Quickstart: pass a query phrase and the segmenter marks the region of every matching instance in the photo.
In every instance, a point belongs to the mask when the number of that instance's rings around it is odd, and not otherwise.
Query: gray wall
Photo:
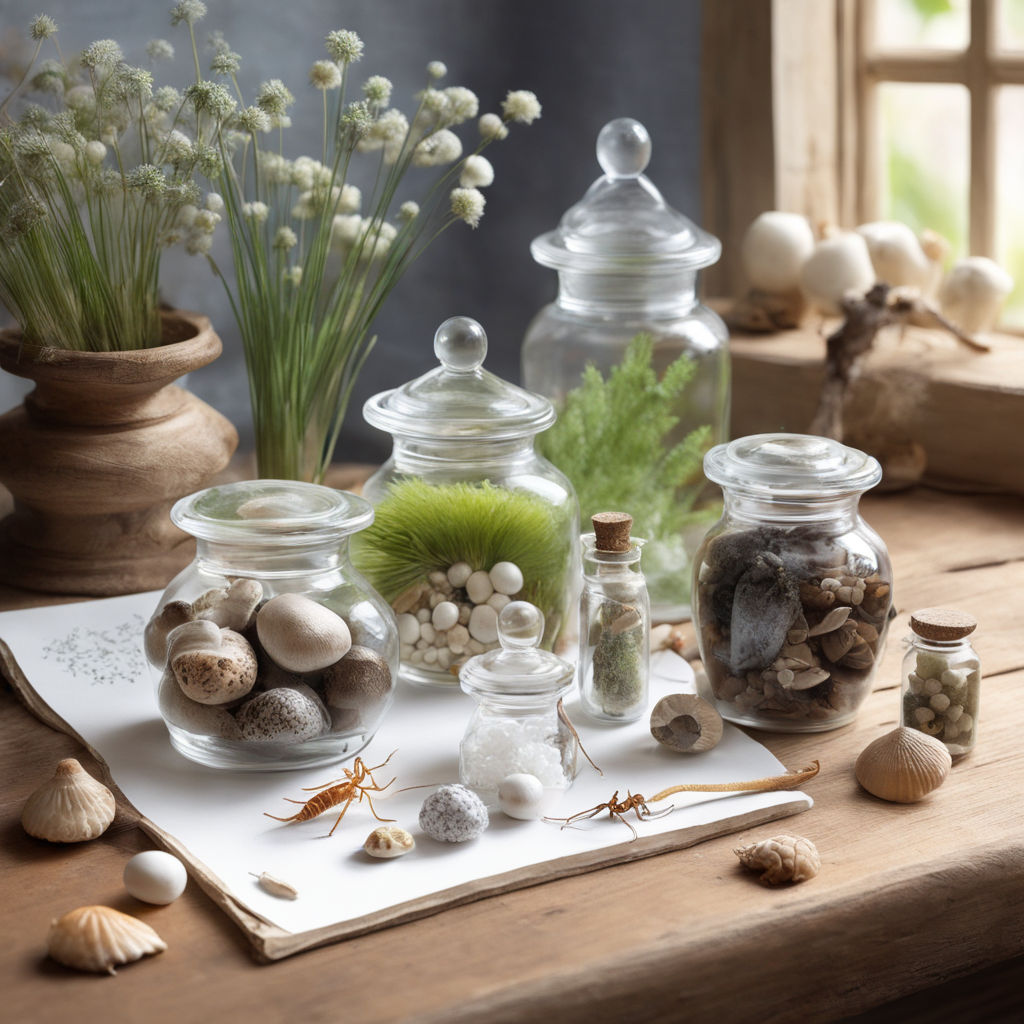
[[[529,240],[552,227],[600,173],[594,154],[595,137],[606,120],[627,115],[644,122],[655,144],[649,173],[669,202],[693,218],[699,219],[698,86],[699,64],[699,0],[284,0],[208,0],[209,12],[200,30],[220,29],[243,58],[243,85],[249,95],[262,78],[280,77],[300,99],[285,139],[288,156],[319,151],[318,99],[306,84],[310,62],[323,56],[322,39],[332,28],[354,28],[367,46],[358,72],[386,74],[395,84],[394,103],[408,111],[428,60],[445,60],[450,72],[442,84],[469,86],[481,97],[481,110],[496,110],[507,89],[535,90],[543,105],[543,117],[531,127],[516,126],[509,139],[488,149],[497,177],[487,194],[487,211],[477,231],[454,225],[400,281],[375,324],[378,343],[359,380],[335,458],[354,461],[379,461],[388,454],[389,439],[363,422],[360,409],[367,396],[415,377],[433,367],[432,337],[437,324],[455,313],[474,316],[484,324],[490,340],[489,370],[518,382],[519,345],[531,316],[555,295],[556,274],[532,263]],[[144,43],[155,36],[169,38],[179,51],[174,66],[157,66],[157,84],[188,84],[184,31],[170,28],[166,0],[0,0],[0,33],[7,39],[41,10],[57,19],[63,51],[70,54],[97,38],[116,37],[130,60],[145,62]],[[239,337],[221,287],[203,259],[172,251],[165,258],[165,300],[209,314],[225,344],[225,354],[213,365],[190,376],[189,387],[238,425],[244,446],[251,446],[247,387]],[[24,389],[18,380],[0,373],[0,410],[15,404]],[[223,236],[214,251],[223,267],[231,262]]]

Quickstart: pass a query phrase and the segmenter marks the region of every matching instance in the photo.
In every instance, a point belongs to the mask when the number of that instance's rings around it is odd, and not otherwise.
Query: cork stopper
[[[632,517],[628,513],[614,512],[604,512],[592,516],[592,523],[595,535],[597,550],[609,552],[627,552],[631,549],[630,533],[633,522]]]
[[[947,642],[959,640],[971,634],[977,628],[977,621],[973,616],[956,610],[940,608],[928,608],[912,612],[910,623],[913,632],[924,639],[941,642]]]

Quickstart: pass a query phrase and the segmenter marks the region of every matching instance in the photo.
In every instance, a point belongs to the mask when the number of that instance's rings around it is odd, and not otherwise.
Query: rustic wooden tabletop
[[[146,907],[125,894],[120,877],[128,856],[151,845],[125,805],[106,834],[92,843],[62,848],[29,838],[18,824],[23,801],[60,758],[74,755],[93,768],[76,742],[35,721],[6,687],[0,695],[0,768],[6,781],[0,798],[3,1016],[13,1021],[454,1021],[812,1021],[854,1018],[866,1022],[1005,1021],[1024,1019],[1024,816],[1024,707],[1024,643],[1019,595],[1024,587],[1024,500],[1005,497],[970,497],[920,490],[865,498],[863,514],[887,541],[894,561],[898,612],[875,689],[854,724],[831,733],[801,736],[757,735],[788,766],[821,760],[821,774],[805,786],[816,806],[799,817],[687,849],[499,896],[268,965],[255,964],[243,937],[194,884],[170,907]],[[984,674],[978,747],[926,801],[913,805],[884,804],[859,790],[851,770],[858,751],[897,722],[900,649],[910,610],[939,603],[975,613]],[[50,919],[83,903],[106,903],[153,923],[169,945],[167,953],[121,969],[116,979],[73,973],[44,957],[44,939]],[[738,867],[732,847],[789,829],[814,839],[823,859],[819,877],[792,888],[767,889]],[[0,592],[0,609],[49,600],[9,590]]]

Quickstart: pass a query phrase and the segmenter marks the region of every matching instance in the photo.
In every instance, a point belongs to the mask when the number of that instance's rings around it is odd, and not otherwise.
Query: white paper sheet
[[[418,831],[418,810],[429,789],[418,789],[374,801],[382,817],[394,818],[414,835],[418,846],[412,854],[393,861],[375,861],[362,853],[362,842],[376,824],[365,804],[353,805],[332,838],[324,838],[335,818],[329,813],[306,823],[279,824],[262,813],[289,814],[295,809],[283,798],[309,798],[301,790],[342,774],[339,768],[267,773],[233,773],[193,764],[173,750],[156,706],[155,681],[141,651],[141,632],[160,595],[153,593],[0,614],[0,633],[39,696],[105,758],[114,779],[137,810],[173,836],[214,874],[237,902],[286,931],[299,932],[349,920],[464,883],[544,861],[624,843],[631,837],[624,825],[602,816],[580,829],[562,829],[548,822],[516,822],[495,811],[490,828],[477,841],[456,845],[434,842]],[[786,770],[768,750],[729,724],[715,749],[690,758],[671,753],[652,741],[646,719],[623,727],[591,724],[571,699],[565,706],[589,753],[605,773],[602,778],[581,758],[580,776],[551,813],[564,816],[608,800],[614,790],[648,794],[681,783],[737,781],[778,774]],[[402,685],[378,734],[361,755],[372,766],[398,750],[379,781],[397,776],[395,787],[458,781],[458,746],[474,704],[462,691],[424,690]],[[672,798],[676,809],[666,817],[634,824],[642,836],[665,832],[799,799],[812,806],[808,796],[786,792],[736,795],[682,794]],[[653,658],[652,700],[694,687],[688,664],[666,651]],[[299,887],[300,899],[287,902],[264,893],[249,873],[267,872]]]

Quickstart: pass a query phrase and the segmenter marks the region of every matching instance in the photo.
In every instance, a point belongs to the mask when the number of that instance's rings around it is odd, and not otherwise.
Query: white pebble
[[[430,622],[423,622],[420,627],[420,636],[427,644],[431,644],[435,641],[436,633],[434,627]]]
[[[421,623],[429,621],[431,613],[429,609],[423,608],[418,610],[416,614],[417,620]]]
[[[946,741],[954,739],[958,737],[960,732],[960,726],[956,723],[947,720],[944,727],[943,736],[943,740]]]
[[[526,773],[513,773],[504,778],[499,785],[497,794],[500,809],[509,817],[520,820],[535,820],[542,816],[545,792],[543,784],[536,776]]]
[[[459,614],[458,623],[467,627],[472,610],[472,605],[465,603],[459,604]]]
[[[465,587],[468,596],[473,603],[477,605],[483,604],[490,597],[494,590],[488,573],[482,570],[478,570],[471,575],[466,582]]]
[[[447,582],[447,577],[445,573],[439,570],[435,570],[428,574],[428,581],[435,587],[439,587],[443,585]]]
[[[411,664],[421,664],[423,661],[424,651],[420,649],[414,649],[407,659]]]
[[[437,649],[437,666],[446,671],[452,665],[453,655],[449,648],[445,647]]]
[[[965,712],[961,716],[957,724],[959,725],[960,731],[964,733],[968,732],[973,728],[974,722],[973,717],[969,714]]]
[[[471,575],[473,570],[469,564],[464,562],[459,562],[452,565],[447,572],[447,579],[453,587],[464,587]]]
[[[936,694],[940,692],[942,688],[942,684],[939,680],[932,678],[924,680],[924,691],[928,694]]]
[[[512,598],[503,593],[497,592],[487,598],[486,605],[492,608],[499,613],[507,604],[511,603]]]
[[[470,638],[466,646],[466,650],[472,655],[482,654],[486,649],[485,645],[476,639]]]
[[[416,616],[408,613],[397,616],[397,622],[400,641],[404,644],[414,644],[419,637],[419,621]]]
[[[436,630],[447,630],[458,624],[459,609],[455,603],[448,601],[443,601],[434,608],[432,618],[432,624]]]
[[[438,659],[438,653],[437,648],[429,647],[423,653],[423,663],[425,664],[432,665],[436,663]]]
[[[469,630],[464,625],[455,625],[449,629],[447,637],[448,646],[454,654],[462,654],[470,640]]]
[[[918,695],[923,694],[924,688],[924,681],[914,673],[910,673],[908,677],[908,683],[911,694]]]
[[[919,707],[914,710],[914,719],[920,724],[924,724],[935,719],[935,713],[931,708],[923,707]]]
[[[950,705],[950,698],[943,693],[939,693],[931,696],[929,703],[932,708],[938,712],[942,712],[948,709]]]
[[[964,713],[964,707],[959,704],[951,704],[946,711],[946,718],[947,722],[955,723],[958,722]]]
[[[519,592],[523,588],[524,580],[521,570],[513,563],[505,561],[496,563],[490,570],[489,579],[494,590],[499,593],[511,596]]]
[[[409,658],[415,648],[413,644],[405,643],[400,644],[400,658],[404,660]]]
[[[144,902],[159,905],[170,904],[183,893],[187,883],[187,871],[179,859],[168,853],[156,849],[140,853],[132,857],[125,866],[123,876],[124,885],[130,895]]]
[[[432,611],[438,605],[446,600],[446,596],[444,594],[437,592],[432,592],[428,600],[428,606]]]
[[[415,646],[416,650],[422,651],[426,649],[430,645],[425,639],[421,638],[416,642]]]
[[[942,684],[951,687],[956,687],[963,686],[967,680],[968,672],[961,669],[949,669],[942,673],[941,680]]]
[[[498,637],[498,618],[497,613],[490,605],[482,604],[475,607],[470,617],[469,628],[469,633],[476,640],[485,644],[495,642]]]

